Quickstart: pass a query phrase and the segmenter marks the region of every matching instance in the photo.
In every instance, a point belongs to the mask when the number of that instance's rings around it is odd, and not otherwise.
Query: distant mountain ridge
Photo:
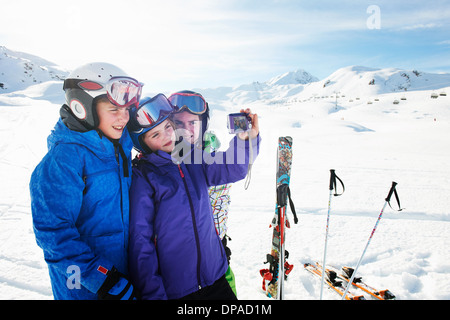
[[[446,73],[442,74],[428,73],[416,70],[409,71],[395,68],[371,68],[360,66],[349,66],[337,70],[325,79],[320,82],[322,89],[327,89],[324,91],[339,91],[348,93],[352,92],[364,94],[379,94],[395,92],[401,92],[421,90],[435,90],[450,86],[450,74]]]
[[[10,50],[3,46],[0,46],[0,93],[8,93],[20,90],[26,89],[27,87],[49,81],[62,80],[68,75],[68,71],[65,70],[51,62],[36,56],[29,54]]]
[[[276,76],[266,81],[258,81],[233,87],[227,86],[212,88],[201,88],[192,90],[200,92],[211,102],[228,101],[233,104],[243,104],[258,101],[264,101],[270,104],[280,101],[302,101],[318,97],[325,97],[340,94],[354,97],[361,96],[369,97],[387,93],[412,91],[421,90],[439,90],[450,86],[450,73],[441,74],[424,72],[416,70],[409,71],[395,68],[372,68],[361,66],[348,66],[337,70],[324,79],[319,79],[303,69],[299,69]],[[49,81],[56,82],[43,93],[42,100],[50,93],[55,96],[60,96],[60,88],[58,83],[67,76],[69,72],[51,62],[36,56],[29,54],[10,50],[0,45],[0,93],[13,93],[29,96],[29,94],[22,91],[33,85],[43,84]]]
[[[242,104],[251,103],[262,99],[268,104],[274,104],[292,101],[304,101],[316,98],[330,97],[336,95],[354,97],[372,97],[388,93],[405,93],[409,91],[427,90],[432,91],[450,87],[450,73],[439,74],[422,72],[417,70],[410,71],[394,68],[372,68],[361,66],[348,66],[337,70],[324,79],[320,80],[301,69],[275,77],[265,82],[256,82],[235,87],[226,87],[203,89],[198,89],[199,92],[205,93],[208,98],[216,102],[228,100],[235,104]]]
[[[306,71],[302,69],[298,69],[298,70],[290,72],[287,72],[279,76],[277,76],[268,81],[267,83],[269,86],[278,85],[305,84],[307,84],[313,82],[319,81],[319,79]]]

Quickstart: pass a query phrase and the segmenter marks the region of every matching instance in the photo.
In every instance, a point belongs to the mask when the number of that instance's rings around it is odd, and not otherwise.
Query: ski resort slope
[[[450,171],[447,166],[450,159],[450,101],[448,97],[430,98],[431,91],[406,92],[407,99],[394,106],[397,93],[380,94],[377,101],[367,105],[367,97],[361,96],[359,102],[348,102],[352,97],[338,98],[337,108],[333,97],[300,103],[267,105],[256,102],[249,105],[260,117],[263,139],[262,150],[253,168],[250,188],[246,191],[237,183],[232,189],[232,204],[229,221],[229,232],[232,254],[231,267],[235,270],[239,297],[246,299],[265,299],[261,289],[262,280],[257,270],[264,268],[265,255],[270,252],[272,231],[269,227],[275,205],[276,138],[281,135],[293,136],[293,160],[291,176],[291,192],[300,222],[295,226],[290,213],[291,228],[287,230],[286,248],[290,254],[288,261],[295,266],[285,284],[285,299],[319,299],[320,283],[302,268],[304,263],[323,260],[326,218],[328,206],[330,169],[334,169],[347,186],[343,196],[332,198],[331,205],[327,263],[339,268],[343,266],[355,267],[369,238],[393,181],[398,183],[397,190],[404,210],[398,213],[387,206],[358,272],[367,282],[380,289],[388,289],[400,299],[450,299],[449,249],[450,241],[450,218],[448,207],[450,196]],[[323,299],[340,299],[334,291],[326,290]],[[213,119],[222,118],[213,114]]]
[[[303,268],[303,263],[322,261],[329,192],[328,188],[330,169],[334,169],[347,188],[342,196],[332,198],[331,205],[327,263],[339,268],[345,266],[354,267],[358,261],[382,207],[392,182],[398,182],[397,190],[404,210],[400,212],[386,208],[357,274],[368,283],[380,289],[388,289],[399,299],[450,299],[450,215],[448,207],[450,198],[450,97],[438,94],[450,94],[450,83],[444,84],[449,75],[406,74],[411,78],[407,90],[397,88],[408,84],[405,77],[393,70],[367,70],[350,66],[321,81],[306,76],[311,82],[298,81],[298,76],[287,74],[296,84],[278,77],[274,80],[232,88],[198,89],[210,103],[212,112],[210,128],[217,133],[224,147],[231,137],[226,131],[226,115],[247,106],[259,115],[262,140],[261,150],[252,170],[250,187],[245,191],[243,181],[232,186],[228,234],[232,240],[228,243],[232,251],[231,266],[235,274],[238,299],[269,300],[264,294],[259,270],[268,267],[263,263],[271,245],[272,231],[269,226],[274,213],[275,195],[276,146],[278,137],[289,135],[293,138],[293,160],[291,176],[291,191],[300,221],[296,226],[288,209],[291,226],[287,231],[286,248],[290,254],[288,261],[294,268],[285,284],[285,299],[319,299],[320,281]],[[0,299],[52,299],[51,287],[46,264],[41,250],[36,244],[33,231],[28,186],[30,175],[47,150],[46,139],[59,116],[62,82],[52,79],[18,91],[0,94]],[[323,299],[341,299],[334,291],[325,290]],[[370,80],[375,78],[375,84],[368,86]],[[432,93],[437,93],[439,98],[431,98]]]

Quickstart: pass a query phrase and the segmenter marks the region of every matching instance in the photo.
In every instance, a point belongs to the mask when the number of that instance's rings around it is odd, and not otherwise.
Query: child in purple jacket
[[[214,300],[237,299],[225,278],[228,264],[222,243],[215,229],[208,192],[209,186],[236,182],[246,177],[250,160],[250,146],[255,159],[259,151],[259,133],[258,116],[247,109],[252,125],[252,131],[239,134],[232,139],[227,151],[209,154],[185,141],[177,142],[174,128],[168,117],[175,110],[164,95],[160,94],[150,99],[144,98],[129,123],[129,129],[134,145],[141,153],[134,161],[130,199],[130,232],[129,261],[130,277],[144,299],[205,299]],[[194,101],[191,97],[185,101],[194,109],[206,108],[206,101]]]

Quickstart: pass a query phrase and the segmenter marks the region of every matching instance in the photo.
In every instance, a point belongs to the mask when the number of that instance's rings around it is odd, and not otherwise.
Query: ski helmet
[[[143,142],[144,135],[149,131],[167,119],[172,113],[174,109],[164,94],[159,94],[152,98],[146,97],[141,100],[139,107],[132,111],[127,127],[135,148],[136,149],[141,152],[148,153],[152,151]]]
[[[184,90],[171,94],[168,99],[172,104],[177,112],[187,111],[193,114],[199,115],[202,124],[201,131],[199,137],[203,138],[208,128],[209,122],[209,105],[201,94],[193,91],[187,90]],[[198,141],[204,149],[204,138],[203,141]]]
[[[126,107],[138,104],[143,84],[132,78],[128,77],[124,71],[112,64],[100,62],[86,64],[77,68],[70,73],[64,82],[64,89],[67,104],[74,115],[78,119],[89,129],[95,129],[98,125],[98,116],[95,107],[96,101],[100,96],[107,97],[112,104],[122,107]]]

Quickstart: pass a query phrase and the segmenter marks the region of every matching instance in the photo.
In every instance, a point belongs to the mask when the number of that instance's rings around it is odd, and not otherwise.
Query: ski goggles
[[[130,77],[113,77],[104,85],[101,83],[89,80],[73,79],[65,79],[63,89],[81,89],[89,93],[91,96],[96,97],[102,94],[106,94],[111,103],[120,107],[127,107],[134,104],[138,104],[141,94],[143,84],[139,82],[135,79]]]
[[[154,97],[144,102],[138,107],[135,118],[140,127],[145,128],[149,128],[157,125],[167,118],[171,113],[175,111],[174,107],[171,104],[164,94],[159,94]]]
[[[143,84],[132,78],[128,77],[113,77],[107,82],[106,89],[108,98],[114,105],[123,107],[127,107],[134,104],[138,104],[140,99]]]
[[[201,95],[193,93],[173,93],[168,99],[175,108],[177,112],[186,109],[194,114],[203,114],[207,109],[207,103]]]

